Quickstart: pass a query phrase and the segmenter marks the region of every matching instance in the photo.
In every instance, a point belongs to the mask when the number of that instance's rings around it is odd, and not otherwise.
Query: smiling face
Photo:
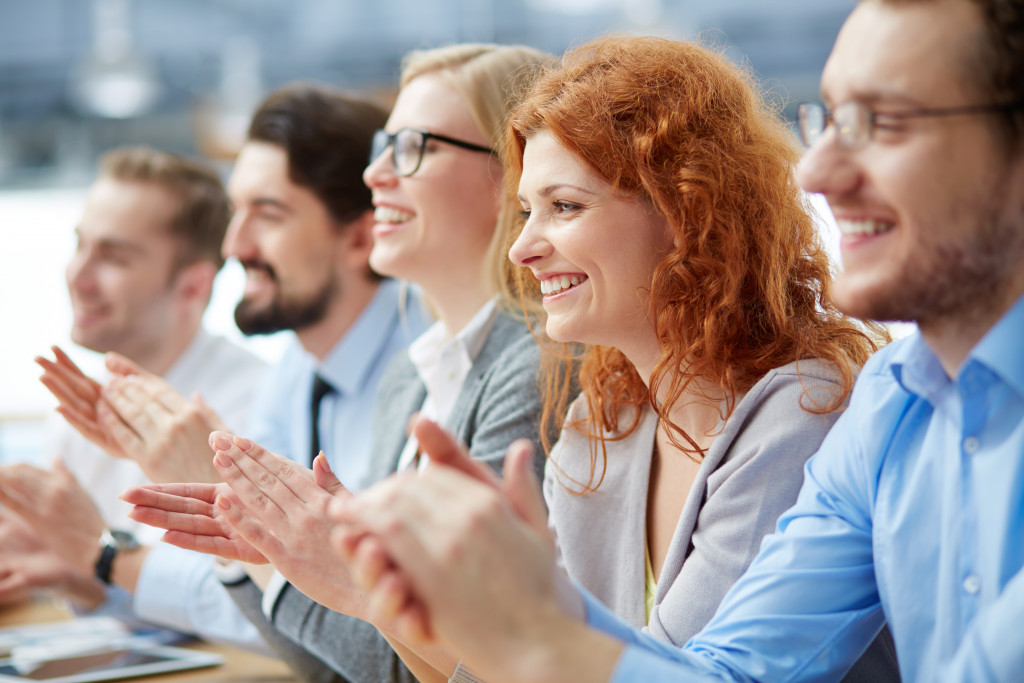
[[[672,232],[668,222],[646,202],[613,192],[611,185],[566,148],[549,131],[539,131],[526,140],[519,196],[528,220],[508,256],[517,265],[529,267],[540,282],[547,319],[546,330],[551,339],[617,347],[636,363],[639,357],[657,353],[656,339],[648,315],[648,292],[655,267],[672,247]]]
[[[245,292],[235,311],[237,325],[245,334],[263,334],[285,329],[302,330],[322,321],[335,298],[341,295],[336,269],[340,251],[346,247],[345,233],[330,217],[326,208],[309,189],[294,184],[289,177],[287,155],[283,148],[269,143],[249,141],[240,152],[227,191],[235,210],[223,246],[224,257],[236,257],[246,270]]]
[[[180,202],[166,190],[151,183],[125,182],[103,177],[90,188],[78,227],[76,249],[66,268],[66,277],[73,313],[72,340],[82,346],[99,352],[116,351],[141,363],[153,356],[181,321],[179,308],[183,300],[176,275],[175,262],[180,250],[180,241],[170,234],[170,224],[180,207]]]
[[[428,140],[420,168],[410,177],[398,177],[392,168],[390,149],[371,162],[364,174],[364,181],[372,190],[375,210],[374,245],[369,262],[377,272],[419,283],[434,299],[444,298],[445,293],[470,288],[477,292],[484,287],[485,255],[495,230],[500,205],[502,174],[500,165],[493,155],[464,149],[436,140]],[[390,134],[408,126],[488,147],[490,143],[474,122],[463,98],[438,73],[428,73],[415,78],[402,88],[385,128]]]
[[[885,113],[986,103],[991,99],[977,86],[976,45],[983,35],[981,18],[974,4],[958,0],[890,5],[870,0],[859,3],[842,29],[823,73],[822,90],[827,107],[834,108],[852,100],[868,104],[878,116],[872,141],[854,150],[839,147],[831,128],[805,156],[797,172],[804,189],[825,194],[842,232],[843,271],[834,290],[834,299],[845,312],[865,318],[918,321],[926,332],[931,326],[1004,309],[1024,290],[1020,265],[1024,249],[1024,161],[1008,154],[995,134],[992,118],[983,115],[886,120]]]

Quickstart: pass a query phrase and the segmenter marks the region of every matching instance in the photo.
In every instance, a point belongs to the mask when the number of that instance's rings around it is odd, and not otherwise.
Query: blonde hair
[[[525,46],[503,46],[491,44],[459,44],[427,50],[419,50],[409,53],[403,61],[400,87],[404,87],[415,78],[427,74],[437,74],[455,89],[465,101],[473,121],[487,138],[490,145],[501,156],[507,123],[513,110],[527,93],[535,78],[542,70],[555,64],[555,58],[547,53]],[[489,290],[501,294],[509,309],[517,301],[511,281],[505,277],[507,270],[503,267],[518,224],[519,205],[514,195],[506,189],[486,258],[486,277]]]

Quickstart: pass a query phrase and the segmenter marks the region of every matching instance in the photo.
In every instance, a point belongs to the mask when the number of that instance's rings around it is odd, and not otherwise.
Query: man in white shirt
[[[183,400],[197,412],[207,412],[204,401],[229,424],[241,424],[266,364],[246,350],[203,331],[201,321],[209,300],[214,278],[224,262],[219,250],[231,215],[227,198],[216,172],[183,157],[146,148],[123,148],[103,156],[98,177],[87,194],[82,216],[76,229],[77,247],[65,271],[73,312],[72,341],[95,352],[114,352],[186,395],[200,394],[198,403]],[[0,499],[9,506],[0,516],[0,563],[4,581],[0,586],[0,598],[36,588],[67,595],[78,607],[126,614],[135,585],[160,534],[129,519],[118,495],[125,487],[150,480],[134,461],[114,458],[62,421],[49,440],[53,472],[21,464],[0,468]],[[239,614],[229,631],[211,636],[260,642],[255,630]],[[60,410],[72,424],[99,405],[99,385],[91,382],[82,389],[95,395],[94,404]],[[109,541],[111,528],[138,535],[134,542],[121,535]],[[58,365],[71,363],[58,351]],[[111,560],[122,554],[116,568]]]

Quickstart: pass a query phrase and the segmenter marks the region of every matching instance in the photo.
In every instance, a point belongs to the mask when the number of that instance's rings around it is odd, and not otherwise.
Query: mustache
[[[270,279],[276,281],[276,273],[271,265],[265,262],[254,259],[246,259],[244,260],[239,260],[239,262],[246,271],[253,270],[263,271]]]

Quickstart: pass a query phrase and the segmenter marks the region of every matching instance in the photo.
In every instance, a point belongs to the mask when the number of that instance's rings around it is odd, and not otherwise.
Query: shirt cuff
[[[272,623],[275,609],[280,596],[283,591],[288,584],[287,579],[276,570],[264,590],[262,604],[262,609],[267,619]]]
[[[242,563],[235,561],[224,563],[219,562],[215,560],[213,566],[214,573],[218,580],[226,586],[237,586],[250,578],[246,569]]]

